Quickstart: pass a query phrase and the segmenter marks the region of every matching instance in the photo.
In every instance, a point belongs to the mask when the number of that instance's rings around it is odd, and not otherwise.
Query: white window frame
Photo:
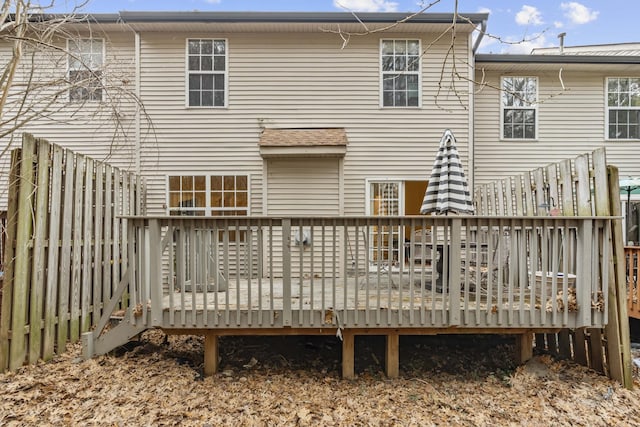
[[[165,178],[165,186],[166,200],[165,205],[167,215],[171,215],[172,212],[179,212],[182,210],[186,210],[204,212],[204,216],[212,216],[215,209],[216,211],[215,216],[219,216],[217,212],[224,211],[233,211],[242,210],[235,207],[231,207],[215,208],[211,206],[211,177],[227,177],[231,176],[238,177],[246,177],[247,181],[247,199],[246,216],[249,216],[251,213],[250,209],[251,205],[251,174],[235,173],[227,173],[223,172],[219,173],[199,174],[190,174],[187,172],[178,172],[173,173],[167,174]],[[179,208],[170,206],[170,197],[171,195],[169,183],[170,177],[186,177],[184,176],[195,177],[205,177],[205,196],[206,200],[205,207],[187,207]]]
[[[224,109],[228,107],[229,80],[228,76],[229,64],[228,56],[229,48],[229,43],[227,38],[198,38],[194,37],[185,39],[185,107],[188,109]],[[211,71],[193,70],[189,70],[189,41],[211,41],[215,45],[215,41],[222,41],[225,45],[225,54],[224,52],[225,66],[224,71],[215,71],[213,65]],[[190,76],[193,75],[222,75],[224,79],[224,101],[223,105],[213,105],[209,106],[197,105],[190,105]],[[212,54],[212,64],[213,62],[213,52]],[[215,102],[215,92],[214,94],[214,104]]]
[[[381,184],[392,183],[398,184],[398,215],[404,215],[404,183],[407,179],[393,178],[365,178],[366,186],[365,190],[366,198],[366,205],[365,214],[368,216],[376,216],[374,212],[371,212],[371,206],[372,198],[371,189],[373,184]]]
[[[540,82],[538,76],[522,75],[509,75],[507,76],[501,76],[500,81],[499,101],[500,105],[500,136],[501,140],[510,141],[537,141],[539,137],[539,131],[538,127],[539,117],[538,103]],[[536,101],[527,106],[505,106],[503,101],[504,89],[504,79],[514,79],[516,78],[535,79],[536,85],[536,90],[535,99]],[[522,138],[506,137],[504,133],[504,125],[505,127],[504,118],[505,110],[533,110],[535,115],[534,120],[534,137],[530,138],[524,137]]]
[[[67,59],[67,66],[66,75],[71,85],[71,80],[70,73],[73,71],[90,71],[92,72],[99,71],[101,74],[98,80],[100,84],[99,90],[100,94],[100,99],[72,99],[71,94],[75,86],[73,86],[69,89],[68,96],[68,101],[74,103],[83,103],[90,102],[101,103],[104,99],[104,90],[102,86],[104,81],[104,69],[106,61],[106,43],[104,38],[88,37],[81,37],[77,39],[67,39],[66,43]],[[72,51],[72,46],[82,41],[90,41],[91,43],[99,41],[102,45],[101,54],[101,64],[97,67],[92,67],[91,64],[82,63],[81,59],[83,52]],[[72,67],[72,63],[80,60],[80,66],[76,68]],[[92,50],[90,54],[93,54],[93,48]]]
[[[422,44],[422,40],[418,38],[381,38],[379,44],[378,66],[379,68],[379,107],[387,109],[388,108],[392,109],[403,108],[408,109],[422,108],[422,96],[423,92],[422,87],[422,62],[423,57]],[[383,45],[385,41],[402,41],[406,42],[411,41],[417,41],[419,53],[418,58],[418,70],[414,71],[404,71],[400,72],[394,71],[392,72],[383,70]],[[418,105],[401,105],[403,106],[387,105],[384,104],[384,83],[386,74],[409,75],[416,75],[418,80]]]
[[[398,184],[398,196],[397,200],[398,206],[398,215],[404,215],[405,206],[404,199],[404,179],[394,178],[368,178],[364,180],[366,185],[365,192],[366,207],[365,211],[367,216],[378,216],[371,211],[372,199],[372,185],[377,184]],[[398,248],[392,248],[391,252],[398,251],[397,257],[396,261],[403,260],[405,252],[404,239],[399,238],[404,235],[403,227],[398,226],[396,230],[386,231],[381,232],[386,235],[390,233],[396,237]],[[375,252],[377,251],[376,242],[372,242],[374,231],[373,226],[367,237],[368,243],[369,258],[372,262],[375,258]],[[387,252],[389,248],[383,245],[382,250]],[[388,259],[381,259],[382,263]]]
[[[610,136],[609,129],[610,122],[609,117],[611,109],[619,110],[636,111],[640,111],[640,106],[634,106],[622,107],[616,106],[612,107],[608,105],[609,91],[609,86],[608,84],[610,79],[640,79],[640,76],[609,76],[604,79],[604,100],[605,120],[604,139],[610,141],[638,141],[640,138],[614,138]]]

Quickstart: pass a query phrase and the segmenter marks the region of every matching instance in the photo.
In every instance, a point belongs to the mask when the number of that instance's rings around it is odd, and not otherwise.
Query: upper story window
[[[187,91],[189,107],[225,107],[227,96],[227,41],[222,39],[187,39],[187,76],[188,86]]]
[[[168,207],[170,215],[212,216],[248,216],[248,202],[249,198],[248,175],[177,175],[168,177]]]
[[[69,91],[69,98],[70,102],[102,101],[103,94],[102,85],[102,70],[104,63],[104,39],[73,39],[68,41],[68,76],[71,87]]]
[[[607,78],[607,119],[608,131],[607,135],[609,139],[640,139],[640,78]]]
[[[381,102],[383,107],[416,107],[420,105],[420,71],[421,49],[419,40],[381,40],[380,66],[381,70]]]
[[[536,130],[537,118],[538,77],[502,77],[501,82],[501,100],[502,138],[507,139],[534,139],[538,136]]]

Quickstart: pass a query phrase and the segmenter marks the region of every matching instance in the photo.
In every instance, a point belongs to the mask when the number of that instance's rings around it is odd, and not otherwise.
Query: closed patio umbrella
[[[468,185],[456,146],[456,141],[452,132],[448,128],[443,134],[427,187],[421,208],[420,213],[425,214],[433,213],[437,214],[460,213],[458,214],[473,213],[472,201]]]

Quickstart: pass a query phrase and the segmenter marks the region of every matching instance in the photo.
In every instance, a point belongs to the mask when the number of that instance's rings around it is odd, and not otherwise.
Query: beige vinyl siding
[[[605,78],[613,75],[605,71],[596,72],[563,71],[564,91],[559,78],[559,70],[544,72],[511,73],[507,75],[518,75],[539,76],[538,128],[536,141],[526,141],[500,140],[500,101],[498,91],[490,87],[499,85],[500,77],[507,74],[492,71],[484,73],[488,85],[478,91],[475,97],[475,145],[476,183],[488,182],[500,176],[508,176],[592,151],[599,147],[606,146],[608,162],[619,167],[621,175],[640,175],[640,141],[627,141],[605,140]]]
[[[424,179],[430,170],[443,130],[448,127],[456,133],[463,161],[467,163],[468,123],[468,83],[459,81],[457,95],[449,89],[449,82],[445,81],[436,106],[435,98],[449,39],[438,42],[427,51],[423,59],[423,108],[380,109],[379,38],[420,38],[424,48],[433,41],[437,34],[389,34],[354,37],[343,50],[341,38],[334,34],[310,33],[297,34],[269,33],[245,34],[195,33],[171,34],[141,33],[141,95],[155,128],[144,139],[142,155],[143,168],[148,174],[150,212],[164,212],[166,174],[189,173],[246,173],[251,175],[251,214],[262,215],[263,161],[259,154],[258,144],[261,127],[345,127],[349,140],[344,165],[346,215],[365,213],[365,179],[372,176],[402,176],[408,179]],[[224,38],[228,41],[229,79],[228,109],[186,108],[185,103],[185,47],[187,38]],[[458,71],[467,76],[467,40],[460,35],[456,53]],[[445,77],[450,69],[449,63],[445,69]]]
[[[340,187],[339,182],[339,159],[307,158],[293,158],[289,159],[274,159],[268,161],[268,214],[279,216],[302,215],[337,215],[339,210]]]
[[[64,54],[59,50],[52,49],[38,54],[32,68],[30,53],[27,49],[16,75],[13,93],[24,88],[23,84],[31,79],[33,84],[48,83],[45,89],[34,94],[21,109],[43,112],[41,116],[33,119],[14,133],[12,146],[19,146],[22,133],[28,132],[62,146],[92,157],[97,160],[103,160],[126,170],[135,170],[134,142],[136,105],[130,98],[122,95],[123,91],[134,93],[134,34],[127,32],[119,32],[105,35],[95,30],[91,36],[104,39],[106,48],[104,80],[115,89],[108,95],[104,94],[102,103],[90,102],[82,104],[68,103],[68,93],[63,82],[54,86],[49,83],[59,78],[61,82],[66,78],[67,60]],[[0,154],[0,210],[6,207],[6,173],[10,154]],[[21,105],[22,97],[13,96],[9,98],[2,119],[7,120]],[[56,92],[60,93],[59,99],[44,109],[43,101]],[[3,59],[8,57],[11,45],[5,44],[0,47]],[[11,138],[7,137],[0,140],[0,153],[6,148]],[[60,38],[54,43],[62,50],[66,49],[66,40]],[[6,123],[2,129],[8,129],[14,123]],[[116,111],[119,118],[119,123],[114,119]],[[89,34],[83,34],[78,37],[89,38]]]
[[[268,214],[274,216],[335,216],[339,214],[340,192],[340,160],[333,158],[328,159],[318,158],[313,159],[297,158],[289,159],[274,159],[268,161]],[[291,263],[293,271],[299,270],[301,259],[305,271],[310,271],[309,267],[313,261],[313,271],[317,274],[322,271],[322,258],[318,255],[322,252],[321,241],[321,227],[316,227],[312,230],[308,228],[302,229],[302,237],[306,233],[311,240],[309,245],[296,245],[295,239],[296,235],[300,236],[300,228],[294,225],[292,229],[291,246]],[[279,233],[273,243],[277,248],[282,246],[282,237]],[[277,272],[280,272],[282,260],[273,258]],[[324,249],[327,254],[331,253],[332,248],[328,238]],[[332,265],[329,261],[325,267],[326,271],[330,271]],[[311,256],[312,248],[316,256]],[[333,232],[327,228],[326,233]],[[281,250],[274,253],[280,254]]]

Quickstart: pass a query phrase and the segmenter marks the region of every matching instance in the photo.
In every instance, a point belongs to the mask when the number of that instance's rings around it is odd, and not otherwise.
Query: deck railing
[[[640,291],[638,274],[639,270],[640,254],[640,246],[625,246],[625,267],[627,285],[628,305],[628,315],[633,318],[640,319]]]
[[[606,323],[611,246],[611,217],[479,217],[473,216],[409,217],[325,217],[311,218],[227,217],[221,218],[133,217],[128,219],[130,254],[135,253],[128,274],[128,302],[139,314],[130,318],[130,322],[169,328],[215,328],[420,327],[523,328],[600,327]],[[393,235],[405,237],[403,243],[393,239]]]

